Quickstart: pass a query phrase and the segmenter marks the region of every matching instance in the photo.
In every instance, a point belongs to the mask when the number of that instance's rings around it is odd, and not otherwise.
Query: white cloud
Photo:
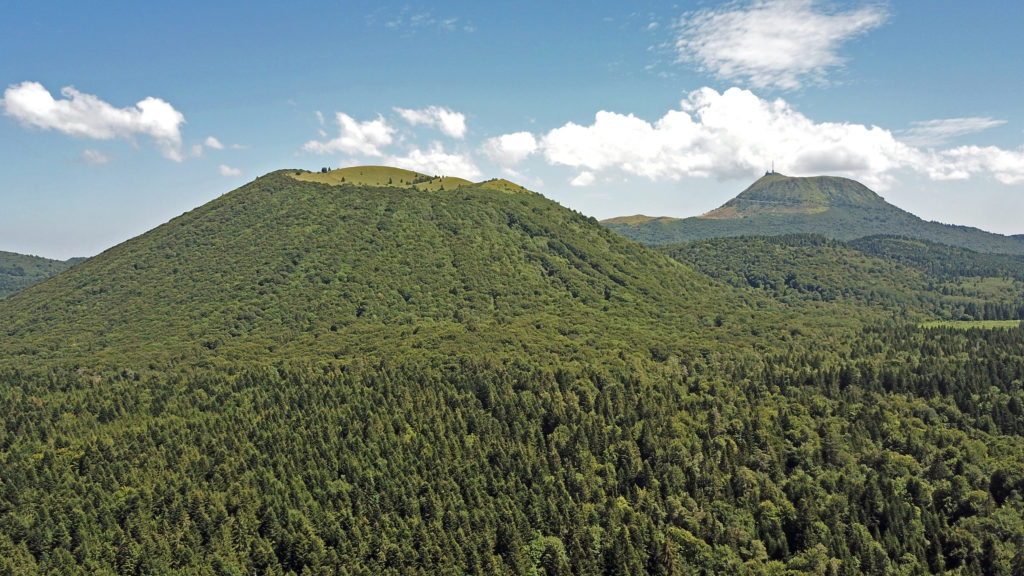
[[[221,164],[218,168],[219,173],[221,176],[230,177],[240,176],[242,173],[241,169],[231,167],[227,165]]]
[[[481,176],[481,172],[473,162],[471,157],[466,154],[450,154],[445,152],[443,145],[439,142],[433,142],[428,150],[413,149],[404,157],[390,156],[385,161],[390,165],[431,175],[452,176],[473,180],[477,179]]]
[[[827,174],[852,177],[877,190],[886,190],[895,182],[900,171],[918,172],[934,180],[963,179],[986,174],[1006,184],[1024,184],[1024,147],[1015,151],[991,147],[964,146],[947,150],[922,149],[909,145],[882,127],[848,123],[816,122],[800,113],[782,99],[764,100],[747,90],[732,88],[722,93],[704,87],[689,94],[678,109],[669,111],[653,123],[632,115],[600,110],[591,125],[566,124],[536,138],[536,149],[550,165],[564,165],[580,171],[571,183],[576,187],[594,184],[601,172],[641,176],[654,181],[677,180],[688,176],[724,180],[753,178],[774,165],[780,172],[795,176]],[[521,160],[527,156],[526,147],[515,157],[502,144],[513,137],[528,141],[517,133],[487,140],[483,151],[494,159]],[[946,133],[984,126],[996,121],[967,119],[944,127]]]
[[[529,132],[524,131],[487,139],[482,146],[482,151],[493,161],[506,168],[517,165],[537,150],[538,146],[536,138]]]
[[[940,152],[940,162],[930,176],[935,179],[966,179],[975,174],[990,174],[1001,183],[1009,185],[1024,184],[1024,147],[1014,150],[1006,150],[995,147],[963,146]]]
[[[588,171],[583,171],[570,181],[570,185],[576,187],[584,187],[589,186],[596,181],[596,176],[592,172]]]
[[[339,112],[335,115],[340,129],[338,137],[327,141],[312,140],[304,144],[303,150],[318,154],[339,153],[379,157],[384,155],[380,148],[392,144],[394,130],[383,117],[379,116],[374,120],[359,122],[346,114]]]
[[[987,117],[966,117],[962,118],[938,119],[911,123],[911,128],[902,132],[900,136],[900,140],[912,146],[925,147],[931,147],[943,145],[955,138],[965,135],[979,132],[1005,124],[1006,120],[1000,120]]]
[[[224,147],[222,143],[216,138],[212,136],[208,136],[204,142],[206,147],[211,148],[218,150],[222,150]]]
[[[104,164],[109,162],[111,158],[100,151],[96,149],[89,148],[84,150],[80,156],[79,155],[78,161],[88,164],[95,165]]]
[[[456,112],[450,109],[436,106],[431,106],[424,109],[405,109],[396,107],[394,109],[405,121],[414,126],[422,124],[437,128],[444,134],[452,138],[463,139],[467,130],[464,114]]]
[[[62,99],[54,99],[47,89],[37,82],[26,81],[9,87],[4,91],[4,97],[1,101],[5,114],[19,120],[22,124],[46,130],[54,130],[76,137],[104,140],[120,138],[131,140],[137,135],[146,135],[153,139],[164,157],[180,162],[185,158],[182,149],[181,125],[185,123],[184,115],[164,100],[158,98],[148,97],[131,107],[117,108],[93,95],[81,93],[72,87],[66,87],[61,90]]]
[[[817,0],[753,0],[744,2],[732,2],[715,9],[705,9],[685,14],[678,24],[678,33],[675,44],[680,60],[695,63],[703,70],[727,80],[744,80],[757,89],[773,87],[789,90],[800,88],[805,81],[822,82],[827,70],[841,65],[845,60],[837,53],[842,44],[884,24],[889,14],[881,5],[875,4],[844,12],[819,9]]]

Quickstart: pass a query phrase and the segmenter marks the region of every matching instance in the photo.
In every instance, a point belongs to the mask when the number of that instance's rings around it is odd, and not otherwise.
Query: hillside
[[[1024,320],[1024,257],[998,254],[984,254],[925,241],[896,237],[876,236],[845,242],[814,235],[784,235],[780,236],[715,238],[659,247],[662,251],[706,274],[740,289],[753,289],[800,309],[880,320],[894,315],[912,321],[933,319],[954,320]]]
[[[676,220],[661,218],[632,219],[624,221],[613,219],[603,222],[610,228],[630,238],[648,245],[661,245],[714,237],[761,236],[788,234],[817,234],[841,240],[848,240],[875,235],[897,235],[990,253],[1024,254],[1024,241],[1014,237],[999,235],[968,227],[928,222],[890,204],[862,184],[849,179],[825,176],[800,178],[771,173],[759,179],[737,196],[718,208],[700,216]]]
[[[22,289],[42,281],[66,269],[83,260],[82,258],[74,258],[64,261],[0,251],[0,300]]]
[[[6,334],[0,345],[5,357],[23,355],[42,360],[106,359],[113,363],[150,364],[297,357],[350,358],[357,354],[380,356],[470,353],[484,350],[501,355],[542,352],[570,357],[609,353],[622,345],[665,343],[669,349],[702,348],[713,318],[730,316],[738,307],[709,289],[709,281],[665,256],[637,247],[590,220],[537,195],[492,181],[474,185],[450,178],[444,188],[435,180],[406,171],[367,168],[376,180],[417,182],[396,187],[354,183],[358,168],[322,173],[274,172],[84,263],[45,284],[12,297],[0,311]],[[694,337],[666,336],[670,331]]]
[[[872,253],[820,238],[724,247],[710,242],[694,266],[620,237],[594,221],[506,181],[467,183],[376,167],[342,174],[275,171],[0,303],[0,574],[533,575],[843,574],[1010,573],[1024,558],[1024,329],[925,328],[899,311],[941,273],[956,284],[963,254],[947,253],[940,273],[916,267],[931,245],[903,248],[899,240],[875,239]],[[732,269],[764,272],[764,287],[738,283]],[[1008,262],[994,258],[977,269],[993,272]],[[897,292],[872,295],[890,277]]]

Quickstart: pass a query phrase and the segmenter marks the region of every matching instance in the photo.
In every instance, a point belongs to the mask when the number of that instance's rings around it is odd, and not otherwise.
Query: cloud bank
[[[182,149],[181,125],[185,123],[185,116],[163,99],[148,97],[131,107],[117,108],[93,95],[83,93],[70,86],[61,90],[62,99],[55,99],[41,83],[27,81],[7,88],[0,103],[6,115],[14,118],[24,125],[46,130],[53,130],[75,137],[103,140],[120,139],[133,140],[138,135],[148,136],[155,142],[162,155],[179,163],[185,158]]]
[[[990,174],[1002,183],[1013,184],[1024,182],[1024,149],[1014,151],[991,147],[967,146],[945,150],[921,149],[878,126],[814,121],[797,111],[782,99],[766,100],[745,89],[732,88],[721,93],[706,87],[689,94],[678,107],[652,123],[632,115],[600,110],[590,125],[579,125],[571,122],[537,136],[526,133],[509,134],[487,140],[480,151],[505,168],[513,167],[533,155],[540,155],[546,163],[579,169],[578,176],[571,181],[572,186],[587,186],[597,181],[600,172],[618,172],[660,181],[695,177],[725,180],[753,178],[774,165],[779,171],[792,175],[832,174],[854,178],[877,190],[887,190],[895,181],[897,171],[908,170],[926,175],[933,180],[965,179],[977,174]],[[958,121],[935,121],[921,124],[942,135],[959,134],[997,125],[1002,121],[987,119],[962,119]]]
[[[879,5],[871,5],[845,12],[831,12],[820,8],[815,0],[756,0],[748,2],[732,2],[717,8],[700,10],[686,14],[678,23],[675,47],[680,61],[695,63],[700,69],[725,80],[746,82],[754,88],[798,89],[807,81],[817,83],[824,82],[826,70],[842,65],[844,61],[838,52],[842,44],[884,24],[888,17],[887,11]]]
[[[394,108],[395,117],[358,121],[344,113],[336,113],[340,133],[333,139],[308,141],[302,149],[317,154],[339,153],[351,156],[342,162],[354,162],[367,158],[425,173],[478,179],[482,174],[473,157],[485,157],[505,174],[520,179],[532,179],[530,167],[541,163],[575,170],[568,182],[572,187],[585,187],[627,176],[639,176],[654,182],[677,181],[684,178],[711,178],[719,180],[750,180],[773,166],[782,173],[797,176],[828,174],[853,178],[879,191],[890,189],[902,173],[917,173],[937,181],[965,179],[984,174],[1008,185],[1024,184],[1024,147],[1018,150],[973,146],[939,148],[951,139],[1005,124],[1004,120],[982,117],[939,119],[915,123],[907,130],[896,132],[877,126],[843,122],[817,122],[799,112],[783,99],[764,99],[749,90],[735,87],[721,92],[705,87],[688,94],[678,106],[652,122],[630,114],[601,110],[588,125],[570,122],[542,133],[519,131],[488,138],[472,152],[464,147],[451,151],[434,139],[424,146],[416,145],[416,126],[435,128],[452,137],[466,135],[465,115],[446,108],[432,107],[418,110]]]

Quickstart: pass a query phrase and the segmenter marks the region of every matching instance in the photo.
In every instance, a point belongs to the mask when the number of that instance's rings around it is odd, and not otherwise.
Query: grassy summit
[[[759,179],[737,196],[718,208],[700,216],[677,220],[661,218],[615,218],[604,221],[605,225],[628,237],[649,245],[660,245],[714,237],[758,236],[811,233],[841,240],[849,240],[875,235],[899,235],[990,253],[1024,254],[1024,241],[1018,238],[999,235],[968,227],[928,222],[891,204],[860,183],[844,178],[825,176],[797,178],[771,172]]]

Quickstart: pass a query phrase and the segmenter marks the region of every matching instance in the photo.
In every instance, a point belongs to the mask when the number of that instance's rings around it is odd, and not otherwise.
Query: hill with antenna
[[[660,245],[715,237],[762,236],[802,233],[818,234],[840,240],[849,240],[876,235],[893,235],[913,238],[990,253],[1024,254],[1024,242],[1021,238],[999,235],[974,228],[926,221],[889,203],[864,185],[851,179],[828,176],[806,177],[790,177],[774,172],[768,172],[733,199],[704,215],[683,219],[653,218],[638,216],[605,220],[604,224],[619,233],[648,245]]]

